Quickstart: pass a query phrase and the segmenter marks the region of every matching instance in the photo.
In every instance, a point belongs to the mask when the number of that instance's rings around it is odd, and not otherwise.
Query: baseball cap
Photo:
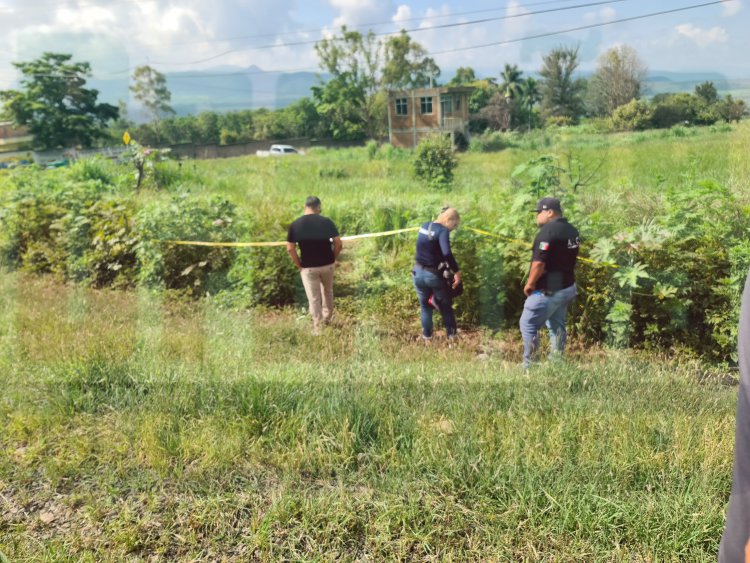
[[[562,214],[560,199],[550,197],[546,197],[539,200],[535,209],[534,208],[534,212],[538,213],[542,211],[552,210]]]

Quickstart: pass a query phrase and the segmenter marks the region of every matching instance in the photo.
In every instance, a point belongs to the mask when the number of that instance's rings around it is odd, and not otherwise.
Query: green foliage
[[[413,163],[416,176],[428,182],[431,187],[441,189],[450,186],[453,180],[453,172],[458,162],[449,138],[442,136],[431,136],[422,140],[416,150]]]
[[[134,287],[138,273],[137,247],[140,241],[139,235],[135,230],[134,214],[128,202],[115,200],[101,200],[94,203],[89,210],[90,223],[88,236],[90,242],[83,254],[83,261],[89,284],[97,288],[109,287],[121,289]]]
[[[575,78],[574,74],[579,64],[578,49],[560,47],[552,50],[543,57],[543,64],[540,74],[542,78],[540,87],[542,115],[546,122],[551,118],[564,118],[575,124],[584,112],[583,96],[587,85],[583,78]]]
[[[176,113],[169,104],[172,93],[168,90],[165,75],[147,65],[137,66],[133,73],[130,89],[135,99],[146,109],[150,116],[159,142],[160,122],[163,116]]]
[[[650,127],[653,114],[651,108],[648,103],[641,100],[634,99],[629,102],[616,108],[613,113],[612,118],[612,122],[615,129],[623,131],[637,131],[646,129]]]
[[[149,286],[180,290],[190,295],[202,295],[208,292],[213,294],[227,287],[226,275],[233,258],[233,250],[225,247],[206,247],[175,244],[169,241],[233,242],[236,237],[236,224],[235,206],[217,195],[206,199],[190,198],[185,195],[177,195],[165,202],[155,202],[142,208],[136,215],[136,227],[140,237],[137,251],[140,264],[139,281]]]
[[[166,169],[162,168],[157,173],[157,163],[165,160],[171,149],[157,149],[142,146],[137,142],[132,139],[128,145],[128,149],[123,156],[132,163],[136,171],[136,181],[135,190],[140,189],[149,172],[154,181],[156,189],[163,186],[161,185],[174,181],[169,176]]]
[[[71,63],[72,55],[46,52],[38,59],[27,62],[13,63],[23,76],[21,80],[22,91],[8,90],[0,92],[0,98],[5,106],[5,110],[16,124],[29,126],[36,147],[44,149],[48,148],[89,147],[97,140],[106,136],[104,129],[107,122],[118,117],[118,108],[107,103],[97,103],[98,90],[85,88],[86,80],[92,73],[88,62]]]

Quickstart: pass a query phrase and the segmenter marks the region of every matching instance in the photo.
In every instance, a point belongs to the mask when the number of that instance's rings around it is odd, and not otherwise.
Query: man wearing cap
[[[342,243],[336,226],[330,219],[321,215],[321,200],[315,196],[309,196],[306,200],[303,215],[290,225],[287,238],[287,250],[295,266],[299,269],[309,304],[309,309],[313,322],[313,329],[317,334],[321,323],[326,324],[330,322],[333,312],[333,279],[335,262],[342,248]],[[297,245],[299,245],[301,257],[297,254]]]
[[[561,355],[564,349],[567,335],[565,324],[568,305],[577,295],[574,273],[580,242],[579,232],[563,217],[559,199],[547,197],[540,199],[535,209],[537,224],[540,228],[533,244],[531,264],[527,282],[524,288],[526,299],[519,324],[524,344],[523,363],[524,370],[529,368],[538,351],[539,343],[539,330],[546,323],[550,336],[550,356]]]

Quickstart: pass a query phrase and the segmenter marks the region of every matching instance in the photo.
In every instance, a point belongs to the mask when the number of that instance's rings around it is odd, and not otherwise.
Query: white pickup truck
[[[270,146],[270,150],[266,151],[260,150],[256,151],[256,156],[262,157],[273,156],[300,155],[304,155],[304,152],[297,149],[292,146],[288,145],[275,144]]]

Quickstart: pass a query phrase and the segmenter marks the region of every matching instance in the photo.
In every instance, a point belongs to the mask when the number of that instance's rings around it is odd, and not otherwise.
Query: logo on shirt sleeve
[[[550,245],[549,242],[547,242],[543,241],[539,243],[539,249],[542,251],[546,251],[548,250]]]

